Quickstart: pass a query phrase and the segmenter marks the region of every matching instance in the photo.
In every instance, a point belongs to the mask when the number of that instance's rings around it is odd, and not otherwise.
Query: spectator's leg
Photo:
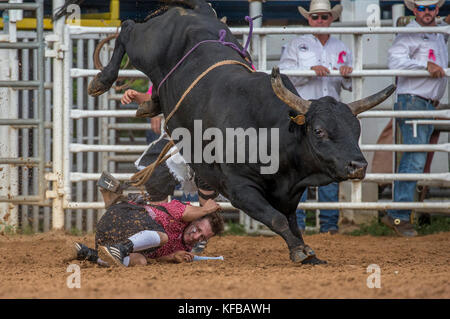
[[[406,121],[411,119],[400,119],[399,124],[403,140],[403,144],[428,144],[433,130],[433,125],[417,125],[417,136],[414,137],[413,132],[413,128],[411,124],[405,124]],[[422,173],[426,162],[427,152],[405,152],[402,157],[399,166],[398,173]],[[417,183],[416,181],[395,181],[393,190],[394,196],[394,202],[413,202]],[[396,109],[403,110],[431,110],[435,109],[431,105],[426,103],[424,100],[409,96],[399,96],[399,103],[396,104]],[[409,221],[410,219],[411,210],[389,210],[388,215],[395,219],[399,219],[403,221]]]
[[[149,144],[156,140],[160,137],[160,135],[155,133],[152,129],[150,129],[145,131],[146,136],[146,140],[147,144]],[[147,119],[147,121],[150,125],[150,119]]]
[[[306,215],[304,210],[302,209],[297,209],[296,214],[297,218],[297,222],[299,227],[302,232],[304,232],[306,227],[305,222]],[[308,188],[306,188],[300,200],[300,203],[302,203],[306,202],[307,196]]]
[[[320,210],[319,218],[320,220],[320,232],[338,231],[339,210],[335,209],[328,210]],[[319,187],[318,190],[319,202],[338,202],[338,198],[339,184],[334,182],[328,185]]]

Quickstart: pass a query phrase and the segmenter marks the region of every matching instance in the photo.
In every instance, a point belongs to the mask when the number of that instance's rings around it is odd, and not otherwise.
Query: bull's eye
[[[315,129],[314,130],[314,134],[318,137],[322,138],[325,137],[325,131],[321,129],[317,128]]]

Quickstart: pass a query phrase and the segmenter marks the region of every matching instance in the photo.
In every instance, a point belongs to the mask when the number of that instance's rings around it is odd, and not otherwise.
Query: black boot
[[[81,261],[86,260],[96,263],[98,259],[98,254],[96,250],[92,249],[81,243],[75,242],[74,245],[76,255],[76,259]]]
[[[131,240],[128,239],[124,242],[107,246],[99,246],[99,256],[102,260],[107,262],[108,264],[113,265],[125,266],[123,263],[125,258],[133,251],[133,244]]]

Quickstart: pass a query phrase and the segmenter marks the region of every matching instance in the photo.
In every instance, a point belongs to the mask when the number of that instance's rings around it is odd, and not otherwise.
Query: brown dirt
[[[72,242],[76,240],[93,246],[94,236],[77,237],[55,232],[30,236],[10,236],[0,235],[0,298],[450,298],[450,232],[408,239],[393,237],[357,237],[325,234],[306,236],[306,242],[315,250],[319,257],[328,261],[328,265],[314,266],[297,265],[290,262],[286,246],[280,237],[225,236],[212,239],[203,255],[212,256],[224,255],[225,261],[203,261],[181,264],[159,264],[155,262],[148,265],[132,268],[104,268],[85,262],[73,261],[81,266],[81,289],[69,289],[66,284],[69,274],[66,270],[70,263],[63,260],[71,255]],[[365,271],[370,263],[381,266],[381,289],[369,289],[366,284],[369,274]]]

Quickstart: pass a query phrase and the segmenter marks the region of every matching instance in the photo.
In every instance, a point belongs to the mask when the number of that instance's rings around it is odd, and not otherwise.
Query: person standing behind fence
[[[302,69],[315,71],[317,77],[309,77],[293,76],[289,77],[301,97],[308,100],[313,99],[318,99],[325,96],[330,96],[339,101],[341,88],[351,91],[352,87],[352,79],[346,76],[352,72],[352,54],[343,42],[327,34],[308,34],[297,37],[283,47],[280,64],[280,70]],[[310,6],[310,12],[299,6],[298,10],[308,21],[310,27],[329,27],[333,21],[338,19],[342,11],[342,5],[336,5],[332,9],[329,0],[312,0]],[[320,232],[338,233],[339,210],[320,210]],[[332,183],[318,188],[319,202],[338,202],[339,183]],[[305,226],[305,214],[304,210],[297,210],[297,218],[300,229],[304,232]],[[327,77],[331,70],[338,70],[343,77]],[[307,195],[307,189],[302,195],[301,202],[305,202]]]
[[[142,93],[132,89],[129,89],[125,91],[121,99],[121,104],[128,104],[132,102],[136,102],[139,106],[140,105],[145,102],[150,100],[152,94],[153,86],[151,85],[146,93]],[[150,121],[151,125],[151,130],[146,130],[146,137],[147,145],[159,138],[161,134],[161,125],[162,115],[151,117]]]
[[[444,34],[428,33],[405,33],[397,35],[389,52],[389,69],[418,70],[427,70],[431,77],[397,77],[397,101],[394,106],[394,110],[408,111],[435,110],[444,94],[447,84],[444,68],[448,65],[448,50]],[[436,26],[436,17],[439,12],[439,7],[443,5],[444,0],[417,1],[411,0],[405,0],[405,4],[414,14],[416,18],[405,27],[414,28]],[[398,235],[410,237],[418,235],[411,222],[411,210],[388,210],[387,215],[382,218],[382,222],[395,231]],[[412,119],[402,118],[397,120],[402,134],[403,144],[428,144],[433,130],[433,125],[418,125],[416,137],[414,134],[412,125],[404,123]],[[397,173],[423,173],[427,152],[405,152],[402,156]],[[413,202],[417,181],[395,181],[393,190],[395,202]]]

